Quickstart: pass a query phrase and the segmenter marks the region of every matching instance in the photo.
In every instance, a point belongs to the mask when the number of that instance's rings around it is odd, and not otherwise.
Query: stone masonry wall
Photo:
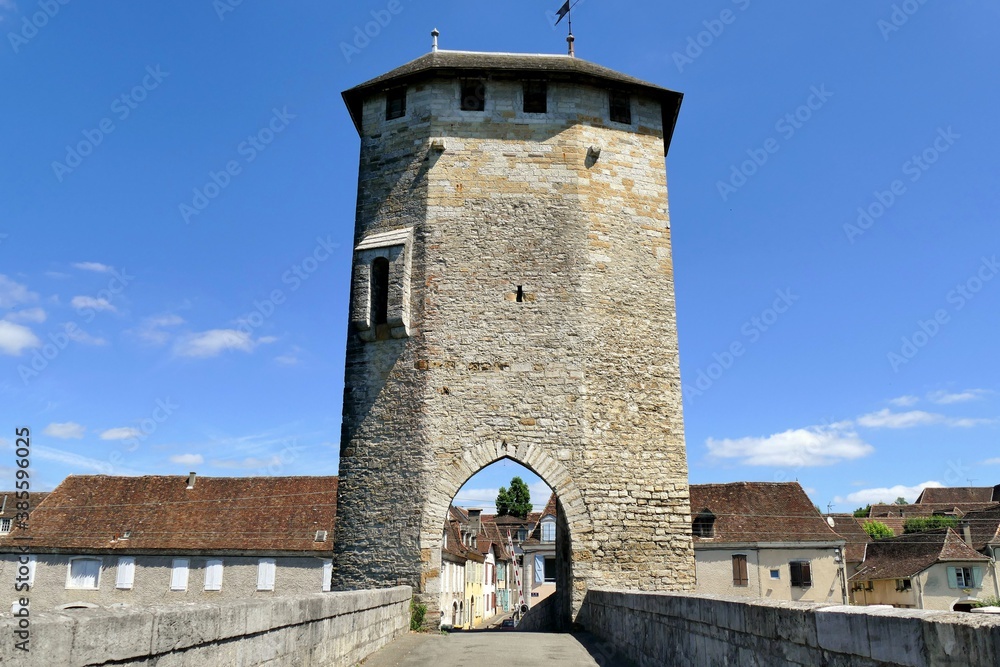
[[[977,614],[866,607],[835,606],[812,603],[746,599],[696,595],[629,592],[590,589],[581,616],[586,629],[611,644],[642,667],[717,667],[733,665],[761,667],[994,667],[1000,663],[1000,618]]]
[[[14,648],[19,620],[7,613],[0,616],[0,665],[94,667],[113,664],[122,667],[196,667],[223,665],[230,667],[333,667],[354,665],[409,629],[411,589],[406,586],[375,591],[316,594],[272,599],[162,605],[128,610],[75,610],[71,612],[31,613],[29,653]]]
[[[438,600],[442,527],[449,502],[471,474],[507,456],[537,472],[556,492],[567,521],[571,572],[565,575],[572,604],[560,605],[576,615],[590,586],[607,585],[650,590],[689,590],[694,577],[690,530],[661,113],[657,102],[633,97],[631,126],[610,122],[606,89],[564,82],[550,83],[548,114],[521,112],[521,81],[488,80],[485,113],[458,109],[459,81],[438,78],[409,88],[406,119],[384,121],[384,97],[375,95],[365,104],[356,239],[413,226],[409,338],[365,342],[349,333],[335,565],[337,587],[371,587],[401,577],[434,612]],[[367,291],[355,284],[352,298]]]

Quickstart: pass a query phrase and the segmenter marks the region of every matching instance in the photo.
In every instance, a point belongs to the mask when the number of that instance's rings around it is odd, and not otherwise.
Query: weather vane
[[[571,0],[567,0],[557,12],[557,19],[555,25],[558,25],[564,18],[568,17],[568,35],[567,39],[569,50],[569,55],[575,57],[575,49],[574,45],[575,39],[572,29],[572,16],[571,9],[579,4],[584,0],[577,0],[571,4]]]

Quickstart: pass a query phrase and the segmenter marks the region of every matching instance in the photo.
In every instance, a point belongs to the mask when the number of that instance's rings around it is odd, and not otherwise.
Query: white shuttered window
[[[66,588],[71,589],[76,589],[97,590],[99,582],[101,566],[101,560],[89,558],[74,558],[70,560],[69,569],[67,576]]]
[[[204,591],[221,591],[223,576],[223,560],[208,560],[206,564],[204,587]]]
[[[189,559],[174,559],[172,563],[172,568],[170,589],[173,591],[187,591],[189,571]]]
[[[332,568],[332,559],[325,559],[323,562],[323,573],[322,592],[328,592],[331,590]]]
[[[275,570],[276,568],[274,559],[260,559],[258,566],[257,591],[273,591],[275,583]]]
[[[120,557],[118,561],[116,577],[116,589],[122,589],[129,590],[133,588],[135,571],[135,557]]]

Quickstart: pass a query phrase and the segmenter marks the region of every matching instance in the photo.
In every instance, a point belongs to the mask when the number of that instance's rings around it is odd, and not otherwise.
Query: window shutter
[[[544,582],[545,569],[544,556],[537,553],[534,557],[534,580],[536,584],[543,584]]]
[[[223,560],[208,560],[206,563],[204,590],[209,591],[221,591],[223,575]]]
[[[811,578],[811,565],[807,562],[803,562],[801,565],[802,576],[801,574],[803,588],[804,587],[808,587],[812,585]]]
[[[801,564],[797,562],[789,562],[790,576],[790,582],[793,587],[802,587],[802,575]]]
[[[133,589],[135,568],[135,557],[120,557],[118,561],[116,579],[116,589],[128,590]]]
[[[973,583],[975,588],[982,588],[982,567],[972,567],[973,579]]]
[[[273,591],[275,580],[275,559],[260,559],[258,569],[257,590],[264,591]]]
[[[327,559],[323,561],[323,577],[322,588],[323,592],[328,592],[331,590],[332,568],[332,559]]]
[[[949,587],[954,589],[959,587],[958,585],[957,572],[955,567],[947,567],[947,573],[948,577]]]
[[[172,563],[172,569],[170,589],[173,591],[186,591],[187,589],[189,570],[189,559],[174,559]]]

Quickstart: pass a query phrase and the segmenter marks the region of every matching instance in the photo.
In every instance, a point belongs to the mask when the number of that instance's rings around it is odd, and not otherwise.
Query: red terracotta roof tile
[[[828,524],[797,482],[785,483],[740,482],[727,484],[691,485],[690,490],[692,519],[703,513],[714,515],[714,538],[694,537],[695,544],[736,543],[809,542],[840,542],[841,538]]]
[[[938,529],[921,533],[915,533],[874,541],[866,547],[865,559],[858,571],[849,579],[857,581],[910,578],[934,564],[943,561],[983,561],[989,559],[968,546],[953,529]]]
[[[125,477],[72,475],[64,480],[31,514],[28,533],[35,548],[139,551],[143,550],[196,551],[206,550],[332,552],[337,499],[337,477],[263,477],[229,478],[197,477],[193,489],[187,489],[187,476],[155,476]],[[326,541],[315,542],[316,531],[326,531]],[[8,536],[0,544],[11,543]]]

